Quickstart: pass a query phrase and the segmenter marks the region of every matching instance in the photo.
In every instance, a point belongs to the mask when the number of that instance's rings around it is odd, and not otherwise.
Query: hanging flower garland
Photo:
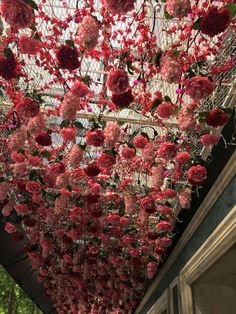
[[[221,84],[229,84],[235,67],[235,61],[231,55],[221,59],[227,45],[227,36],[231,36],[231,44],[235,42],[235,19],[236,7],[234,1],[193,1],[185,0],[167,1],[156,7],[144,0],[114,1],[58,2],[63,16],[58,16],[48,9],[51,1],[2,0],[1,12],[4,23],[0,23],[1,34],[0,53],[1,102],[7,104],[7,109],[0,113],[0,206],[6,222],[4,229],[20,242],[25,232],[30,241],[26,251],[32,262],[32,266],[38,273],[38,279],[43,282],[59,313],[130,313],[136,308],[142,297],[147,280],[155,275],[162,257],[172,242],[173,231],[179,210],[191,208],[191,193],[202,186],[207,177],[207,172],[201,161],[201,149],[206,148],[210,149],[219,142],[221,129],[229,121],[231,109],[215,102]],[[99,65],[94,72],[90,64]],[[124,108],[126,116],[132,114],[131,118],[121,115]],[[80,120],[79,115],[85,116],[87,120]],[[162,40],[165,35],[168,40],[163,44]],[[164,20],[166,24],[159,25]]]

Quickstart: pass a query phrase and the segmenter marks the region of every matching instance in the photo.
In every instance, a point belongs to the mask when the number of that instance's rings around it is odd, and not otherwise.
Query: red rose
[[[17,229],[16,225],[10,223],[6,223],[5,226],[5,230],[6,232],[11,234],[16,232],[17,230]]]
[[[100,169],[97,165],[92,164],[88,165],[88,166],[84,168],[84,172],[90,177],[94,177],[98,175],[100,173]]]
[[[200,28],[201,32],[211,37],[213,37],[218,34],[226,30],[226,29],[230,24],[232,18],[230,12],[228,8],[220,8],[220,9],[214,6],[212,6],[207,12],[205,16],[203,18],[200,24]]]
[[[198,100],[200,100],[212,94],[214,86],[214,85],[215,84],[206,77],[196,76],[192,78],[185,81],[185,86],[186,94],[190,96],[193,99],[197,101]]]
[[[39,104],[34,100],[30,98],[26,98],[16,106],[16,110],[18,115],[23,118],[29,118],[37,116],[40,110]]]
[[[190,182],[196,185],[200,185],[207,177],[207,173],[206,168],[199,165],[195,166],[193,166],[188,170],[187,175],[189,182]]]
[[[161,220],[156,226],[158,230],[163,231],[170,231],[174,228],[173,227],[172,223],[171,223],[167,221]]]
[[[101,130],[95,129],[97,130],[90,131],[86,131],[85,138],[86,136],[86,143],[87,145],[91,145],[97,147],[103,146],[105,138],[104,134],[105,133]]]
[[[216,108],[215,108],[206,114],[206,123],[211,126],[216,127],[222,126],[227,122],[229,118],[228,114],[223,111],[223,110]]]
[[[2,2],[1,9],[2,15],[7,23],[14,27],[19,29],[21,28],[25,28],[31,25],[33,18],[33,11],[32,7],[28,5],[25,1],[19,0],[3,0]]]
[[[52,144],[52,140],[50,135],[49,134],[45,132],[41,132],[38,136],[36,136],[35,140],[39,145],[44,146],[50,146]]]
[[[61,162],[59,162],[54,164],[50,167],[50,171],[54,174],[58,175],[64,173],[66,168],[65,169],[65,165]]]
[[[56,55],[58,62],[59,67],[63,69],[65,69],[74,70],[78,68],[80,64],[78,59],[79,55],[77,50],[75,47],[71,47],[67,45],[62,45],[57,52]]]
[[[39,183],[35,181],[28,181],[26,184],[26,190],[31,193],[33,194],[37,194],[41,191],[41,187]]]
[[[127,72],[123,70],[115,70],[111,72],[110,73],[108,77],[107,83],[106,83],[109,90],[114,93],[117,94],[121,94],[125,93],[129,86],[129,80]]]
[[[112,101],[115,106],[119,109],[127,108],[134,100],[134,98],[131,90],[130,89],[124,93],[120,94],[113,94],[111,98]]]

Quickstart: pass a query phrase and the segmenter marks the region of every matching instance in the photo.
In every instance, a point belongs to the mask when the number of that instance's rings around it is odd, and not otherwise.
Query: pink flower
[[[152,183],[153,187],[158,189],[162,186],[164,178],[164,167],[161,165],[157,165],[159,166],[152,167],[151,172],[152,170]]]
[[[145,148],[145,147],[148,142],[148,140],[145,136],[139,135],[135,136],[133,139],[133,143],[135,147],[141,149]]]
[[[115,165],[116,161],[116,155],[109,153],[102,152],[98,158],[97,161],[98,166],[102,168],[106,168],[110,169],[111,167]]]
[[[116,94],[122,94],[126,92],[129,86],[129,80],[127,72],[119,69],[120,70],[115,70],[109,73],[109,75],[107,81],[107,86],[110,91]]]
[[[77,34],[78,38],[80,42],[85,48],[94,49],[96,46],[98,42],[99,32],[99,24],[97,20],[92,16],[85,16],[79,26]]]
[[[166,198],[172,199],[176,197],[177,194],[175,190],[169,188],[167,189],[163,191],[162,190],[162,195]]]
[[[41,41],[34,38],[29,37],[26,35],[22,35],[19,39],[19,46],[23,54],[35,55],[39,52],[43,45]]]
[[[195,184],[195,185],[199,185],[203,183],[203,181],[205,181],[207,177],[207,173],[206,168],[201,166],[202,165],[196,165],[198,166],[193,166],[188,170],[187,175],[189,182]]]
[[[9,188],[10,188],[9,184],[4,182],[5,183],[0,183],[0,202],[5,200],[6,198],[7,200],[8,194]]]
[[[81,162],[83,155],[83,151],[78,145],[74,145],[69,153],[69,157],[68,160],[71,166],[74,168]]]
[[[76,114],[78,110],[82,109],[80,101],[80,97],[79,97],[75,94],[70,92],[66,94],[63,101],[61,105],[60,111],[60,115],[64,121],[65,120],[70,121],[75,119],[76,118]]]
[[[31,213],[31,211],[28,206],[27,204],[16,204],[15,207],[16,212],[21,215],[25,215]]]
[[[26,186],[26,190],[29,192],[33,194],[37,194],[41,191],[41,187],[39,183],[35,181],[27,181]]]
[[[198,101],[212,94],[214,86],[214,83],[211,81],[206,77],[199,76],[195,76],[185,81],[185,88],[186,94],[190,96],[193,99],[197,101]]]
[[[173,83],[176,82],[181,79],[182,70],[181,66],[179,62],[173,59],[168,56],[164,56],[161,60],[161,65],[160,73],[163,80],[169,83]]]
[[[103,130],[96,129],[91,131],[90,130],[86,131],[85,137],[86,139],[86,144],[89,145],[97,147],[103,146],[105,138]]]
[[[173,224],[171,222],[163,220],[161,220],[156,226],[158,230],[163,231],[171,231],[173,228]]]
[[[170,160],[175,157],[177,150],[177,145],[171,142],[164,142],[160,144],[158,151],[158,157],[166,160]]]
[[[188,162],[190,158],[190,154],[187,152],[181,152],[177,154],[175,160],[176,158],[176,160],[179,165],[183,165],[187,163]]]
[[[134,9],[134,5],[136,1],[137,0],[104,0],[105,2],[105,4],[110,11],[115,14],[119,14],[123,15]]]
[[[11,223],[6,223],[5,226],[5,231],[10,234],[17,232],[17,228],[16,225],[15,225]]]
[[[188,188],[185,188],[179,191],[178,196],[179,201],[181,208],[186,209],[190,208],[191,202],[191,193],[192,193],[191,189],[187,187]]]
[[[124,196],[125,206],[125,210],[126,214],[132,215],[133,214],[136,212],[137,200],[135,195],[126,195]]]
[[[157,270],[157,268],[158,264],[155,262],[149,262],[147,265],[147,275],[149,279],[153,278]]]
[[[222,126],[229,120],[229,115],[225,112],[222,110],[218,108],[213,108],[212,110],[206,113],[206,123],[211,126],[213,127],[217,127]]]
[[[194,117],[194,111],[191,109],[187,107],[183,107],[178,113],[178,121],[179,129],[182,131],[191,131],[194,129],[196,122],[196,121]]]
[[[18,178],[23,176],[23,174],[24,176],[27,170],[27,162],[21,162],[19,163],[15,163],[13,167],[13,172],[16,177],[18,177]]]
[[[89,89],[87,85],[84,83],[79,81],[77,82],[72,86],[71,91],[74,94],[79,97],[84,97],[89,93]]]
[[[106,147],[110,148],[114,147],[118,140],[120,135],[121,130],[120,129],[119,125],[115,122],[109,122],[111,121],[107,122],[106,126],[104,130],[104,133],[105,139],[104,143]]]
[[[40,107],[38,103],[34,100],[30,98],[26,98],[19,103],[18,103],[16,107],[16,111],[19,116],[19,117],[24,118],[32,118],[38,115],[39,111],[40,111]]]
[[[165,118],[169,118],[174,112],[174,108],[173,104],[172,104],[169,102],[163,102],[165,103],[161,103],[157,108],[157,112],[160,117],[164,119]]]
[[[98,175],[100,173],[100,169],[97,165],[93,164],[91,164],[87,165],[84,169],[84,172],[90,177],[94,177]]]
[[[170,15],[177,18],[179,17],[183,17],[188,15],[188,14],[191,10],[191,5],[190,0],[167,0],[166,3],[166,9],[169,14]]]
[[[40,111],[39,114],[33,118],[30,119],[27,126],[28,127],[28,131],[31,133],[36,133],[42,130],[43,128],[44,130],[45,124],[45,118],[44,116]]]
[[[144,161],[149,162],[153,162],[154,158],[155,160],[156,154],[156,147],[154,143],[150,142],[151,143],[147,143],[145,147],[142,151],[142,156],[144,160]]]
[[[11,154],[11,158],[15,163],[19,162],[23,162],[25,160],[25,156],[23,154],[19,153],[18,153],[15,151],[14,150]]]
[[[129,147],[125,147],[125,149],[124,147],[121,153],[121,155],[124,159],[129,160],[133,159],[135,155],[135,149]]]
[[[22,125],[19,129],[15,130],[13,134],[9,137],[9,141],[8,146],[10,150],[18,149],[19,147],[23,147],[25,142],[27,138],[27,127],[24,125]]]
[[[7,23],[14,27],[19,29],[24,28],[26,28],[31,25],[31,24],[33,20],[33,12],[32,7],[28,5],[25,1],[21,0],[3,0],[1,5],[1,9],[2,15]]]
[[[219,142],[220,136],[215,134],[205,134],[201,136],[201,142],[203,145],[204,146],[216,145]]]
[[[68,141],[73,141],[75,139],[76,135],[76,129],[74,128],[62,128],[61,131],[61,135],[65,143],[70,142]]]

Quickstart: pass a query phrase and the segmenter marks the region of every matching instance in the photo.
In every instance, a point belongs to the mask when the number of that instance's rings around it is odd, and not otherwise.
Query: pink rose
[[[40,193],[41,189],[41,187],[39,183],[35,181],[28,181],[26,184],[26,190],[31,193],[33,194],[37,194]]]
[[[200,165],[195,165],[197,166],[193,166],[188,170],[187,174],[188,180],[192,183],[196,185],[198,185],[202,184],[202,182],[206,180],[207,176],[207,173],[206,168]]]
[[[181,78],[182,70],[180,63],[176,60],[175,60],[168,56],[164,56],[161,60],[161,65],[160,73],[163,80],[169,83],[173,83],[178,81]]]

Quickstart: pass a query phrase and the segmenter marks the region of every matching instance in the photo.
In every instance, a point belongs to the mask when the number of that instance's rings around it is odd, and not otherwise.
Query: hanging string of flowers
[[[232,108],[226,107],[220,97],[222,90],[225,98],[231,96],[231,85],[235,75],[235,1],[181,0],[153,1],[141,0],[63,1],[1,0],[0,43],[0,140],[0,207],[5,220],[5,229],[18,242],[26,235],[30,243],[25,249],[40,280],[53,300],[57,313],[132,313],[142,298],[145,285],[156,273],[163,256],[172,242],[174,226],[180,210],[191,209],[191,195],[197,189],[202,187],[207,177],[207,171],[202,162],[201,153],[204,146],[209,152],[221,139],[221,131],[232,113]],[[87,120],[80,119],[81,113],[86,114]]]

